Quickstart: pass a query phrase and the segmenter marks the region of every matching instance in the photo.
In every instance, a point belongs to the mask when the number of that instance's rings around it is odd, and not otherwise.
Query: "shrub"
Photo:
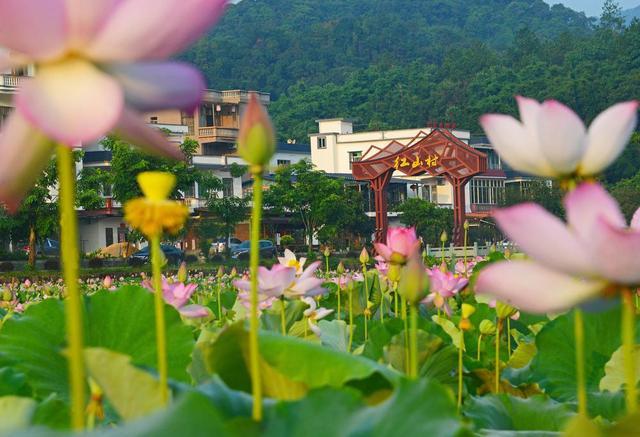
[[[281,246],[286,247],[290,246],[294,244],[295,244],[295,240],[293,236],[289,235],[285,235],[281,237],[280,242]]]
[[[197,263],[199,260],[198,256],[193,254],[186,255],[185,260],[185,261],[187,264],[192,263]]]
[[[6,261],[0,263],[0,271],[5,272],[9,272],[14,270],[14,265],[12,262]]]
[[[44,270],[59,270],[60,268],[60,263],[58,259],[49,259],[45,261],[44,266]]]

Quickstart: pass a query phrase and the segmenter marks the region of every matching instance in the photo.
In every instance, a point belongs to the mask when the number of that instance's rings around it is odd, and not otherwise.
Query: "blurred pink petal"
[[[15,99],[16,107],[25,118],[56,140],[68,146],[75,146],[79,143],[95,140],[113,128],[121,114],[124,106],[124,97],[121,89],[117,82],[88,62],[79,60],[39,66],[38,75],[24,84]]]
[[[314,278],[315,273],[320,266],[321,265],[321,261],[318,261],[311,263],[302,273],[298,279],[298,281],[300,281],[311,278]],[[303,259],[305,258],[301,258],[301,260]]]
[[[64,0],[0,0],[0,45],[9,49],[39,60],[52,59],[62,54],[66,47],[68,31],[65,2]]]
[[[580,170],[588,174],[599,173],[618,158],[628,143],[637,123],[638,101],[630,101],[614,105],[598,115],[591,124],[589,128],[585,151]]]
[[[108,67],[108,71],[113,75],[123,88],[128,106],[142,112],[172,108],[180,108],[190,112],[198,106],[203,96],[206,85],[202,74],[196,69],[188,64],[173,62],[151,62],[147,63],[113,64]]]
[[[65,0],[68,24],[69,28],[68,35],[68,42],[69,48],[76,49],[81,49],[85,48],[87,42],[92,40],[95,36],[103,27],[119,4],[127,0]]]
[[[601,185],[594,183],[583,183],[566,195],[564,201],[568,223],[572,230],[584,241],[588,241],[593,234],[597,219],[602,217],[614,226],[625,227],[626,221],[616,201]]]
[[[519,309],[534,313],[562,312],[584,301],[597,296],[599,292],[605,288],[607,283],[603,281],[594,281],[582,280],[551,270],[529,261],[504,261],[489,266],[481,271],[476,284],[476,292],[482,294],[488,294]]]
[[[200,305],[192,304],[190,305],[183,306],[177,309],[183,317],[192,318],[204,318],[210,316],[209,310],[205,307]]]
[[[392,252],[390,248],[386,245],[381,243],[374,243],[374,247],[376,251],[376,252],[379,256],[380,257],[386,261],[390,259]]]
[[[115,133],[123,139],[146,152],[152,154],[160,155],[180,160],[185,158],[178,145],[170,143],[164,135],[157,129],[150,127],[142,121],[141,117],[137,113],[124,108],[115,127]]]
[[[630,227],[635,230],[640,230],[640,208],[638,208],[634,214],[632,219]]]
[[[499,226],[511,240],[515,241],[524,252],[542,264],[564,271],[576,274],[585,274],[593,270],[593,266],[582,244],[562,221],[537,204],[531,203],[526,203],[495,211],[494,216]]]
[[[592,236],[587,243],[590,247],[590,251],[597,260],[597,269],[601,276],[613,283],[634,284],[640,283],[640,230],[630,230],[613,225],[601,216],[596,222]]]
[[[102,30],[88,49],[90,56],[103,61],[123,61],[160,59],[168,57],[185,48],[199,38],[206,29],[218,21],[224,10],[228,0],[155,0],[151,6],[148,0],[126,0],[114,12]]]
[[[539,115],[537,128],[540,147],[547,161],[557,172],[569,174],[574,171],[582,156],[584,147],[584,140],[586,133],[586,129],[581,119],[568,107],[555,100],[548,100],[543,103]]]
[[[51,159],[54,149],[54,144],[41,133],[30,125],[18,112],[14,111],[5,121],[0,136],[0,202],[4,203],[11,212],[16,212],[25,194],[29,191]]]

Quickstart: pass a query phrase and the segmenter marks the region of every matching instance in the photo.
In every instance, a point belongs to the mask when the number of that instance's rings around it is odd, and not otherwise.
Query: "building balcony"
[[[238,137],[239,132],[239,128],[221,127],[208,126],[198,128],[198,139],[202,142],[222,142],[235,143]]]
[[[203,99],[205,102],[224,103],[238,104],[243,103],[247,103],[251,92],[242,90],[228,90],[224,91],[212,90],[207,90]],[[270,93],[255,92],[260,102],[264,105],[268,105],[270,102]]]
[[[0,77],[0,88],[17,88],[29,78],[26,76],[22,76],[6,74],[2,74]]]
[[[494,210],[498,208],[498,205],[494,204],[472,204],[470,205],[471,213],[478,214],[489,214]]]

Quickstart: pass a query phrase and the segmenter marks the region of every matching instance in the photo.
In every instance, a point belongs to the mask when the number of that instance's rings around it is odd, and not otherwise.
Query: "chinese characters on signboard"
[[[419,168],[427,170],[427,169],[434,168],[438,166],[439,156],[430,154],[423,157],[419,154],[414,154],[415,158],[410,161],[407,157],[401,156],[396,157],[394,161],[394,168],[397,170],[408,167],[412,169]]]

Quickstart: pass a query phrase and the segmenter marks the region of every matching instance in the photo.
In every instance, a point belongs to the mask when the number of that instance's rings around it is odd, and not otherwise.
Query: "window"
[[[234,189],[233,178],[224,178],[222,179],[223,185],[223,197],[233,197],[234,195]]]
[[[105,228],[105,232],[106,244],[104,245],[108,246],[112,245],[114,242],[114,232],[113,228]]]
[[[317,142],[317,149],[325,149],[327,148],[326,143],[326,137],[318,137]]]
[[[157,116],[153,116],[151,117],[150,118],[150,123],[153,124],[158,124],[158,118]]]
[[[501,166],[500,159],[497,153],[493,150],[482,150],[487,154],[488,168],[491,169],[501,169]]]
[[[291,161],[289,160],[277,160],[277,166],[286,166],[291,164]]]
[[[471,201],[472,204],[481,205],[494,205],[499,203],[503,196],[505,187],[503,179],[491,179],[480,178],[476,179],[472,179],[469,186]]]
[[[352,163],[360,161],[362,157],[362,151],[356,151],[354,152],[349,152],[349,167],[351,170],[352,166]]]

